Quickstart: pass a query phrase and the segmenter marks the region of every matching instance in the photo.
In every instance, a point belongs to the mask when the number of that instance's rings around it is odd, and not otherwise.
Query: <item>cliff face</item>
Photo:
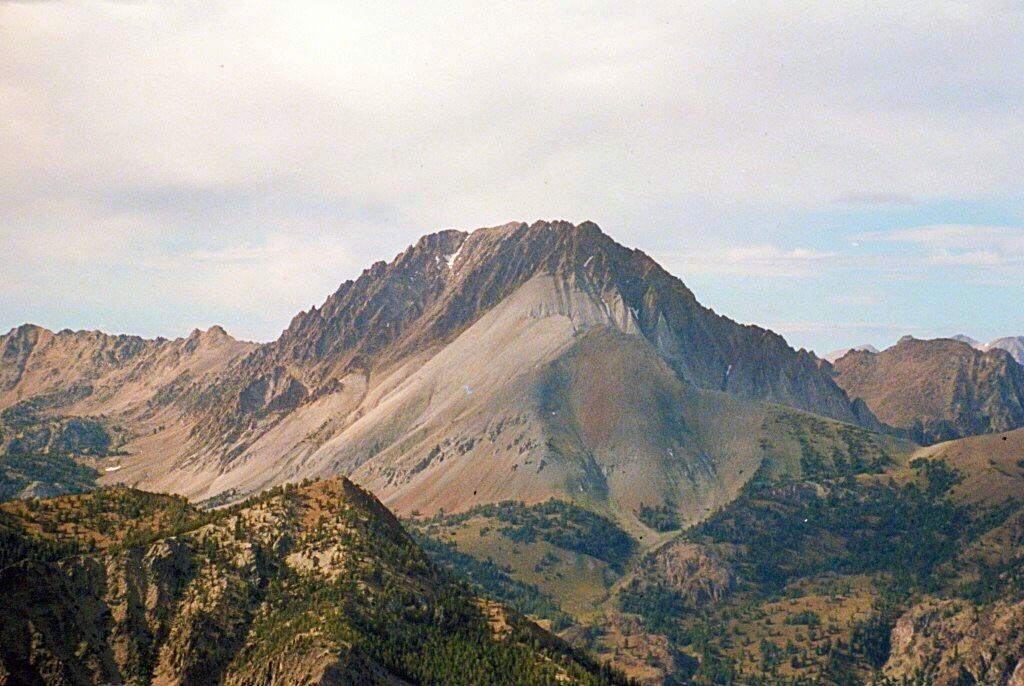
[[[966,343],[949,339],[919,340],[909,338],[880,353],[852,351],[834,363],[835,380],[851,397],[861,399],[882,422],[906,430],[916,441],[926,444],[972,435],[1010,430],[1024,425],[1024,369],[1005,351],[1000,349],[978,350]]]
[[[460,673],[469,679],[503,670],[514,683],[611,683],[615,679],[570,653],[560,641],[513,613],[480,600],[442,578],[393,517],[375,498],[343,478],[273,492],[228,511],[203,513],[174,498],[118,489],[25,504],[7,504],[0,512],[2,568],[0,572],[0,680],[9,683],[399,684],[450,680]]]
[[[921,679],[936,686],[956,686],[966,683],[1024,686],[1024,602],[1000,602],[982,607],[966,601],[953,599],[929,599],[909,609],[898,620],[891,634],[891,654],[883,669],[884,675],[896,681]]]
[[[236,361],[202,393],[190,413],[197,418],[192,438],[225,465],[261,460],[265,447],[304,455],[300,472],[328,459],[346,474],[399,440],[401,417],[424,411],[410,406],[423,402],[442,412],[439,396],[454,399],[472,389],[475,405],[492,404],[515,387],[517,397],[502,399],[506,405],[527,405],[541,382],[528,379],[531,369],[542,368],[589,330],[612,329],[644,343],[667,365],[666,372],[689,385],[746,399],[775,401],[851,422],[876,425],[861,405],[852,404],[809,353],[791,350],[780,336],[756,327],[739,325],[701,306],[691,292],[643,253],[620,246],[590,223],[538,222],[532,225],[512,224],[471,232],[447,231],[425,237],[387,264],[378,262],[352,282],[347,282],[320,307],[298,315],[279,339]],[[399,388],[405,400],[385,418],[370,420]],[[456,439],[457,419],[468,411],[463,397],[459,416],[450,417],[453,429],[437,443]],[[300,446],[293,437],[283,446],[280,439],[306,431]],[[502,369],[505,360],[515,359],[515,368]],[[502,368],[501,382],[487,383]],[[357,430],[359,439],[342,439]],[[363,446],[356,456],[351,446]]]

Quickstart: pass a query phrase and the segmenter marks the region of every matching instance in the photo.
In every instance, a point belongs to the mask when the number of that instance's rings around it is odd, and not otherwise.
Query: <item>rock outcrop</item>
[[[900,616],[891,634],[891,655],[883,669],[884,675],[898,682],[905,680],[909,683],[927,683],[936,686],[958,686],[962,684],[1002,684],[1008,686],[1024,686],[1024,602],[1010,603],[999,601],[990,606],[980,607],[962,599],[925,600]]]

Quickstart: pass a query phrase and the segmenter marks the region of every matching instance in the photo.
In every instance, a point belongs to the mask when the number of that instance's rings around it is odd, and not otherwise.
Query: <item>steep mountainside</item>
[[[748,480],[741,489],[718,501],[693,498],[708,505],[693,513],[670,501],[642,504],[630,515],[620,511],[616,517],[602,517],[586,507],[586,502],[547,501],[533,505],[511,502],[477,506],[465,512],[414,517],[409,524],[429,554],[490,595],[549,622],[563,637],[600,655],[644,684],[677,683],[701,661],[701,683],[721,684],[714,666],[720,660],[696,641],[704,629],[696,626],[692,635],[675,630],[676,620],[694,620],[687,607],[710,613],[735,611],[733,591],[739,587],[756,590],[748,576],[737,574],[736,546],[702,547],[688,535],[694,524],[729,510],[753,488]],[[866,430],[789,410],[780,410],[767,416],[755,431],[765,456],[753,473],[759,483],[804,484],[799,490],[822,494],[817,484],[843,484],[888,473],[898,474],[910,454],[905,445]],[[791,535],[790,520],[772,513],[783,504],[770,503],[748,523],[750,535],[759,546],[786,545]],[[811,555],[823,545],[822,528],[809,529],[807,551]],[[790,557],[789,551],[779,548],[779,558]]]
[[[800,469],[779,470],[775,459],[768,459],[734,499],[689,528],[662,512],[648,512],[652,529],[626,532],[611,522],[568,504],[551,502],[528,507],[514,503],[475,507],[468,512],[415,519],[411,524],[432,555],[484,590],[550,622],[566,639],[609,660],[645,684],[853,684],[858,683],[1013,684],[1024,672],[1021,650],[1024,591],[1024,429],[936,444],[907,454],[894,452],[867,431],[844,442],[857,448],[844,455],[827,421],[794,413],[775,420],[775,435],[803,439]]]
[[[852,403],[810,352],[792,350],[779,335],[753,326],[741,326],[699,305],[692,292],[643,253],[618,245],[591,223],[540,222],[428,235],[387,264],[380,262],[338,289],[321,307],[297,315],[278,341],[258,346],[235,342],[217,329],[174,342],[21,328],[3,338],[3,405],[41,426],[71,417],[95,423],[106,438],[95,445],[75,444],[70,454],[127,453],[101,463],[105,479],[184,494],[192,498],[234,498],[284,481],[342,473],[356,478],[403,512],[458,507],[510,498],[536,502],[561,493],[632,511],[641,503],[689,502],[694,491],[709,495],[694,510],[730,497],[761,459],[757,435],[769,401],[868,426],[878,425],[863,403]],[[32,444],[40,453],[56,428]]]
[[[1011,336],[998,338],[988,343],[982,343],[968,336],[960,334],[952,337],[952,339],[964,342],[980,350],[986,350],[1001,349],[1010,353],[1018,363],[1024,364],[1024,336]]]
[[[110,335],[95,331],[63,331],[56,333],[28,323],[0,337],[0,408],[31,400],[33,407],[43,410],[60,410],[61,414],[112,414],[149,405],[159,405],[192,384],[200,384],[224,368],[231,360],[252,350],[255,344],[236,341],[221,328],[215,326],[204,332],[197,330],[185,338],[148,340],[136,336]]]
[[[0,337],[0,446],[4,452],[22,454],[108,454],[126,442],[163,431],[168,427],[188,424],[180,404],[204,388],[232,361],[254,349],[254,344],[236,341],[218,326],[203,332],[196,330],[186,338],[149,340],[125,335],[114,336],[94,331],[63,331],[55,333],[34,325],[23,325]]]
[[[987,344],[985,348],[989,350],[996,349],[1001,349],[1006,351],[1011,354],[1018,363],[1024,365],[1024,336],[1012,336],[997,339]]]
[[[862,400],[880,420],[887,424],[904,429],[918,443],[931,443],[969,435],[1010,430],[1024,425],[1024,369],[1004,349],[978,350],[963,342],[950,339],[920,340],[905,337],[896,345],[880,353],[852,352],[834,362],[835,381],[852,397]]]
[[[472,232],[447,231],[427,236],[388,264],[377,263],[354,282],[347,282],[319,309],[299,314],[277,342],[260,350],[239,366],[244,382],[252,384],[254,367],[269,390],[244,409],[259,413],[285,394],[312,395],[353,370],[374,371],[398,363],[412,354],[448,343],[484,314],[536,278],[552,279],[554,303],[536,297],[534,317],[567,316],[577,329],[603,324],[648,338],[682,378],[697,387],[728,391],[742,397],[774,400],[845,420],[855,419],[847,401],[820,375],[815,374],[812,355],[792,351],[781,337],[756,327],[739,325],[700,306],[691,291],[642,253],[618,245],[591,223],[580,224],[538,222],[532,225],[513,224]],[[272,379],[276,369],[294,374],[302,385]]]
[[[118,683],[255,684],[555,683],[588,684],[618,683],[619,679],[514,612],[479,598],[442,576],[405,533],[398,521],[372,496],[342,478],[271,491],[236,508],[212,513],[197,511],[182,499],[117,488],[55,499],[5,505],[0,511],[0,672],[0,682],[15,684]]]

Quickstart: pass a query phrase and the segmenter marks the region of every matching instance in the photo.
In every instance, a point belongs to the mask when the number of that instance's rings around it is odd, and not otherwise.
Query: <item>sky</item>
[[[92,329],[174,337],[218,323],[242,339],[273,340],[297,311],[310,308],[374,261],[391,258],[424,233],[540,219],[593,220],[619,242],[644,250],[687,284],[704,304],[734,319],[773,328],[797,346],[824,352],[858,343],[888,346],[905,333],[925,338],[965,333],[982,340],[1024,333],[1024,50],[1024,2],[851,2],[491,3],[287,2],[0,2],[0,330],[30,321],[52,328]]]

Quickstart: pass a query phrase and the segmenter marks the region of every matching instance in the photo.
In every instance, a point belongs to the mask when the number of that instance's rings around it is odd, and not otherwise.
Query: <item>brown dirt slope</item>
[[[896,345],[880,353],[853,351],[834,362],[835,381],[852,397],[863,400],[882,422],[904,430],[917,442],[927,444],[972,435],[1011,430],[1024,425],[1024,370],[1008,352],[998,349],[978,350],[965,343],[949,339],[921,340],[906,338]]]

